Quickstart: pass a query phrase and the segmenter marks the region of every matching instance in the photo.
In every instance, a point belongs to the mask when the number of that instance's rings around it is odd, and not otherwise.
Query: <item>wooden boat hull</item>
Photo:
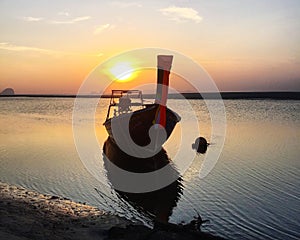
[[[128,118],[128,114],[132,114],[132,115],[129,121],[129,131],[131,139],[137,144],[141,146],[145,146],[149,144],[151,140],[149,136],[149,129],[156,123],[155,120],[157,116],[157,112],[160,106],[159,104],[153,104],[145,106],[146,108],[138,110],[132,113],[123,114],[113,118],[116,123],[121,126],[126,126],[126,122]],[[167,136],[166,140],[169,138],[173,130],[176,125],[180,120],[180,116],[171,110],[166,107],[165,120],[165,124],[164,128],[166,132]],[[104,125],[108,133],[110,138],[115,142],[112,130],[111,124],[112,118],[105,120]],[[123,131],[120,127],[121,131],[120,136],[122,136],[122,141],[126,141],[126,137],[125,130]]]

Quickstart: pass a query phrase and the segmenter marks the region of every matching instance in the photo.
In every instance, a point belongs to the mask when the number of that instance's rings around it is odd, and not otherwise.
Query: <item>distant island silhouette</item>
[[[8,96],[15,95],[14,89],[10,88],[7,88],[3,90],[0,94],[0,95],[4,96]]]

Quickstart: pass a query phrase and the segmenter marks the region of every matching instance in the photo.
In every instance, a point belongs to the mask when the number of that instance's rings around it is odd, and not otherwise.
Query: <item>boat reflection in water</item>
[[[161,189],[155,191],[143,193],[130,193],[116,190],[118,196],[133,206],[133,207],[144,215],[152,217],[154,220],[162,222],[168,222],[170,216],[171,216],[173,208],[175,207],[183,191],[183,187],[181,183],[182,179],[180,177],[178,172],[172,166],[172,174],[178,173],[176,181]],[[104,144],[103,148],[104,158],[104,166],[107,171],[107,176],[113,187],[114,187],[114,180],[116,177],[116,173],[111,169],[108,161],[110,161],[120,168],[127,171],[138,173],[152,172],[161,168],[168,164],[171,164],[166,151],[162,147],[161,151],[152,157],[146,158],[138,158],[130,156],[124,153],[109,137]],[[153,182],[159,181],[159,176],[154,176]]]

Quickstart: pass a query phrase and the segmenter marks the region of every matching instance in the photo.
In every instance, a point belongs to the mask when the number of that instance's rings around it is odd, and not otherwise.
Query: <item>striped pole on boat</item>
[[[157,112],[155,121],[156,123],[162,125],[164,128],[166,125],[166,107],[168,95],[169,77],[170,71],[172,64],[173,56],[171,55],[158,55],[157,58],[158,65],[157,68],[157,86],[155,103],[160,105]]]

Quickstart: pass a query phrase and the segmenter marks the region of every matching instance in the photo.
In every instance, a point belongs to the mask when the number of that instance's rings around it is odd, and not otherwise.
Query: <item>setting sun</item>
[[[110,69],[110,71],[114,77],[115,78],[120,82],[126,82],[131,80],[134,75],[134,70],[130,64],[131,63],[125,62],[120,62],[122,63],[118,63]]]

